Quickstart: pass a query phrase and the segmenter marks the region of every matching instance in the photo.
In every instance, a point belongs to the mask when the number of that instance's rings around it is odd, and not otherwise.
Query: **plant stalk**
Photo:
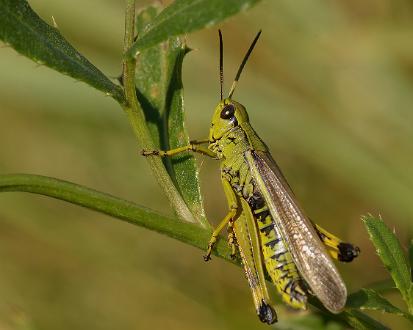
[[[135,78],[136,58],[123,58],[123,80],[125,93],[125,97],[127,101],[127,105],[123,107],[127,115],[139,144],[145,149],[155,149],[154,144],[145,123],[145,115],[136,97],[135,82]],[[192,223],[198,223],[194,217],[173,183],[164,166],[160,158],[156,157],[147,157],[150,166],[158,182],[162,189],[166,194],[170,202],[178,217],[185,221]],[[125,20],[124,53],[132,46],[134,37],[135,17],[135,0],[127,0],[126,9]]]

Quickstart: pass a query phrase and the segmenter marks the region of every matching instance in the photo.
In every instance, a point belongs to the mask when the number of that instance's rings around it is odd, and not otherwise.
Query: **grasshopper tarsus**
[[[142,149],[140,153],[141,155],[146,157],[151,156],[159,156],[160,154],[161,153],[157,150],[152,150]]]
[[[203,258],[205,262],[207,262],[211,260],[211,256],[208,254],[206,255],[204,255]]]

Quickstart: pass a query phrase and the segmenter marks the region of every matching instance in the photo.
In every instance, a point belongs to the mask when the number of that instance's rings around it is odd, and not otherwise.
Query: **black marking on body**
[[[269,224],[271,225],[267,225],[266,227],[260,228],[260,232],[265,234],[266,236],[270,236],[269,235],[274,228],[273,229],[273,224]]]
[[[283,268],[287,265],[289,264],[286,262],[281,262],[283,263],[280,263],[274,268],[278,270],[284,269]]]
[[[284,279],[289,277],[289,276],[288,272],[284,272],[280,277],[280,280],[284,280]],[[287,287],[294,281],[289,281],[284,289],[285,292],[287,292],[286,289],[287,291]]]
[[[232,136],[228,136],[227,139],[228,141],[229,139],[230,143],[234,143],[235,140],[236,142],[236,137]]]
[[[257,220],[261,222],[265,222],[268,216],[269,217],[270,217],[270,213],[269,210],[264,210],[257,214],[255,213],[253,213],[257,215],[256,216]]]
[[[295,282],[291,280],[290,281],[289,280],[283,289],[284,292],[289,293],[289,290],[291,293],[291,290],[293,286],[293,285]],[[284,274],[283,276],[285,277]]]
[[[252,210],[255,210],[263,208],[265,205],[265,201],[262,195],[260,194],[254,193],[247,201],[250,206]]]
[[[275,238],[275,239],[265,243],[264,245],[271,248],[272,250],[275,246],[275,245],[282,241],[283,240],[279,237],[277,238]],[[272,226],[271,229],[273,228]]]
[[[285,250],[278,252],[273,255],[274,257],[274,259],[279,260],[279,258],[283,255],[287,253],[287,251]]]
[[[316,231],[319,237],[323,242],[327,236],[319,231],[317,229]]]
[[[242,186],[238,184],[234,183],[233,182],[232,186],[236,192],[240,193],[242,190]]]
[[[265,242],[265,246],[267,246],[271,248],[271,249],[275,249],[274,248],[277,244],[281,242],[282,238],[281,240],[281,237],[278,237],[274,239],[266,243]]]

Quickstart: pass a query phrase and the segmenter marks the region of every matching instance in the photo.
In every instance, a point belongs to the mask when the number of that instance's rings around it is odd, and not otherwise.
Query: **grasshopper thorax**
[[[219,140],[229,132],[234,129],[243,124],[249,121],[248,115],[243,105],[231,99],[227,98],[221,101],[216,107],[212,118],[210,131],[209,135],[209,139],[210,143],[217,142],[215,141]]]

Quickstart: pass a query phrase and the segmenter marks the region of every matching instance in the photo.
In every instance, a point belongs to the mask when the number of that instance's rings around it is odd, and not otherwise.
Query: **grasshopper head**
[[[245,65],[254,47],[260,36],[261,31],[258,32],[247,52],[238,70],[230,90],[227,98],[223,98],[223,84],[224,80],[223,69],[223,39],[221,31],[219,29],[220,53],[220,61],[219,66],[221,94],[221,100],[215,109],[211,124],[209,139],[210,143],[213,143],[220,139],[230,131],[242,124],[249,121],[247,113],[244,106],[237,102],[231,99],[235,89],[238,81]]]
[[[245,122],[249,121],[248,115],[243,105],[231,99],[227,98],[220,101],[220,102],[215,109],[214,114],[212,118],[209,139],[211,143],[223,137],[227,133],[238,126]]]

